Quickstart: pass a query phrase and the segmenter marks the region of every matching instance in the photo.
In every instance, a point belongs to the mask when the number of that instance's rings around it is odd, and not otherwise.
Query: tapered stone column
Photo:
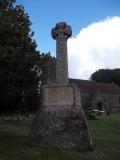
[[[71,38],[72,32],[71,27],[64,22],[61,22],[56,24],[55,28],[53,28],[51,33],[54,40],[55,38],[56,42],[56,83],[61,84],[68,84],[68,65],[67,48],[67,41],[70,36]]]

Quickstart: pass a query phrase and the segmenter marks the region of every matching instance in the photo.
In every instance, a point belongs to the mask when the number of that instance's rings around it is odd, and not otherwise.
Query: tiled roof
[[[99,91],[104,94],[120,95],[120,88],[116,85],[112,83],[100,83],[93,81],[88,80],[74,79],[69,79],[69,82],[72,83],[73,83],[79,86],[82,93],[97,93],[95,92]]]

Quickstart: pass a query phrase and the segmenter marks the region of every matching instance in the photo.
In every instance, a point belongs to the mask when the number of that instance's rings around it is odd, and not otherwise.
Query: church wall
[[[103,96],[107,99],[109,104],[110,110],[112,112],[120,111],[120,95],[113,95],[103,94]],[[84,94],[86,93],[82,94],[81,95],[82,106],[84,110],[87,110],[92,108],[92,97],[90,100],[90,96],[93,97],[91,95],[93,94]]]
[[[120,111],[120,95],[109,95],[108,97],[111,107],[111,112],[113,112]]]

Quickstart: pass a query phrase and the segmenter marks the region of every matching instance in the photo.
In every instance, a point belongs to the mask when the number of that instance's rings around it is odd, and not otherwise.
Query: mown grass
[[[49,148],[40,148],[31,146],[28,144],[28,140],[31,124],[31,120],[21,121],[20,124],[16,124],[18,123],[14,121],[4,121],[0,120],[0,160],[120,160],[120,114],[115,114],[117,115],[106,116],[102,116],[97,120],[93,120],[88,122],[94,144],[95,144],[95,150],[92,152],[84,152],[84,153],[73,150],[61,150]]]

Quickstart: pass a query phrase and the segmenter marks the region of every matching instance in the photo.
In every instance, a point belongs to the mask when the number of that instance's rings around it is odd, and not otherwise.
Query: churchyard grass
[[[6,120],[0,120],[0,160],[102,160],[120,160],[120,114],[113,114],[109,116],[100,116],[98,120],[91,120],[88,122],[92,137],[95,147],[95,151],[83,152],[72,150],[62,150],[50,148],[41,148],[30,146],[28,143],[29,134],[32,121],[31,119],[22,120],[19,124],[15,121]]]

